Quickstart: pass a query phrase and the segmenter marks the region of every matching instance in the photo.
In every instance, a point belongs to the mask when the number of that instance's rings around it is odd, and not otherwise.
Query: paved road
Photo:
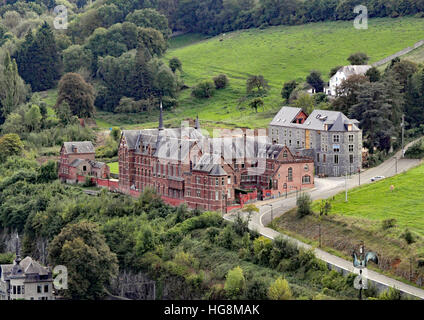
[[[313,200],[328,198],[346,189],[346,185],[348,190],[364,184],[371,183],[371,178],[375,176],[382,176],[389,177],[410,169],[423,162],[419,160],[401,159],[401,150],[392,157],[377,167],[366,170],[359,175],[354,175],[351,179],[335,178],[315,179],[315,188],[309,191],[310,195]],[[280,235],[295,242],[300,247],[310,249],[311,246],[300,241],[278,232],[265,226],[275,219],[296,206],[296,194],[292,194],[286,198],[282,198],[255,203],[261,212],[254,215],[249,225],[249,229],[258,231],[262,235],[272,239]],[[395,287],[404,292],[420,298],[424,300],[424,290],[406,284],[368,269],[368,279],[382,284],[388,286]],[[337,266],[345,270],[352,272],[353,268],[352,262],[330,254],[320,249],[316,248],[314,252],[317,257],[322,260]],[[235,216],[234,212],[223,217],[228,221],[232,221]],[[407,145],[405,149],[412,145],[415,141]]]

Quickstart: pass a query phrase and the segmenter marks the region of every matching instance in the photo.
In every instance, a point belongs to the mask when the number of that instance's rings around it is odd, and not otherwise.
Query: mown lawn
[[[203,100],[196,99],[190,96],[190,90],[183,91],[179,97],[180,105],[174,112],[169,112],[165,117],[171,125],[186,117],[194,118],[199,113],[199,118],[215,122],[216,126],[230,126],[265,127],[282,105],[280,93],[283,82],[293,79],[304,78],[313,68],[322,72],[324,77],[328,80],[328,72],[334,66],[347,64],[346,58],[353,52],[364,51],[371,57],[371,63],[377,61],[406,47],[424,38],[424,19],[413,18],[387,19],[370,19],[368,30],[358,30],[353,27],[353,23],[344,21],[317,23],[298,26],[282,26],[263,29],[253,29],[229,33],[188,45],[184,44],[193,42],[193,35],[185,35],[172,39],[166,59],[176,56],[183,62],[183,78],[186,84],[191,86],[202,80],[208,80],[220,73],[226,73],[230,79],[230,86],[226,89],[218,91],[212,98]],[[272,88],[265,100],[265,112],[261,111],[257,114],[250,109],[240,110],[237,106],[237,100],[245,94],[245,83],[248,75],[263,74]]]
[[[349,191],[347,204],[345,201],[345,197],[344,193],[338,194],[332,202],[332,208],[331,213],[346,216],[358,217],[374,221],[379,221],[395,218],[397,226],[401,229],[407,228],[423,236],[424,236],[424,164],[409,171],[393,177],[357,188]],[[317,202],[314,206],[315,211],[319,211]],[[392,192],[390,188],[393,184],[395,190]]]
[[[110,168],[111,173],[114,174],[119,174],[119,164],[118,162],[114,162],[112,163],[108,163],[108,165]]]

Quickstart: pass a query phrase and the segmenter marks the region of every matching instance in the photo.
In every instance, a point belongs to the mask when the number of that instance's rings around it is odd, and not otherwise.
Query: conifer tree
[[[37,31],[35,36],[33,36],[31,30],[27,34],[24,42],[16,53],[16,59],[18,66],[19,73],[26,82],[30,84],[33,91],[42,91],[52,88],[60,76],[61,63],[52,29],[46,22]]]

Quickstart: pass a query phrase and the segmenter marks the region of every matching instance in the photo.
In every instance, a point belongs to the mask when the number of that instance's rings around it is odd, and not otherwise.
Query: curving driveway
[[[382,176],[389,177],[410,169],[422,163],[422,160],[408,159],[401,158],[401,150],[395,154],[395,155],[378,166],[364,171],[359,175],[357,174],[346,180],[344,177],[334,178],[315,178],[315,189],[308,190],[313,200],[329,198],[347,189],[352,189],[360,185],[371,183],[371,178],[377,176]],[[312,248],[310,245],[266,227],[273,219],[279,217],[292,208],[296,207],[296,194],[292,194],[287,197],[265,201],[260,201],[254,204],[260,209],[259,213],[253,215],[249,226],[250,230],[256,230],[262,235],[272,239],[278,236],[282,236],[295,242],[300,247],[308,249]],[[424,299],[424,290],[418,288],[404,283],[371,270],[368,270],[368,279],[385,286],[395,287],[400,290],[411,295]],[[316,248],[314,252],[319,259],[353,273],[353,266],[352,262],[328,253],[320,249]],[[234,212],[223,216],[228,221],[233,221],[235,214]],[[406,145],[405,150],[418,140],[418,139]]]

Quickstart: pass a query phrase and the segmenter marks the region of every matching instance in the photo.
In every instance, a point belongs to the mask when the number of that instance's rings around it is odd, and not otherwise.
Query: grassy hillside
[[[424,38],[424,19],[409,18],[399,19],[370,19],[368,30],[355,30],[352,22],[329,22],[295,26],[280,26],[261,30],[255,29],[230,33],[205,40],[194,35],[185,35],[174,38],[166,57],[170,58],[176,56],[182,60],[184,72],[183,77],[186,83],[190,86],[202,80],[210,79],[220,73],[226,73],[230,78],[231,84],[229,88],[217,92],[215,96],[206,100],[193,99],[190,95],[190,89],[180,95],[180,107],[172,114],[167,114],[172,123],[186,117],[194,117],[198,113],[201,119],[216,122],[218,126],[228,126],[237,125],[253,127],[265,127],[282,103],[280,92],[283,82],[292,79],[305,78],[312,68],[320,70],[327,80],[329,71],[333,66],[347,64],[346,58],[353,52],[364,51],[371,57],[371,62],[375,62],[408,46]],[[263,74],[272,87],[266,99],[265,112],[255,113],[251,110],[240,111],[237,107],[237,99],[245,94],[245,82],[248,76],[253,74]]]
[[[363,218],[376,222],[380,222],[386,219],[393,218],[397,220],[397,226],[402,229],[408,228],[424,237],[424,199],[423,195],[424,185],[424,164],[409,171],[393,177],[377,182],[360,187],[349,192],[348,202],[346,204],[344,193],[337,195],[332,203],[332,213],[347,216]],[[389,189],[393,184],[394,190]]]
[[[331,202],[332,209],[329,215],[322,220],[322,242],[329,252],[333,250],[349,258],[352,248],[363,240],[368,248],[378,253],[381,258],[380,268],[404,278],[409,278],[409,259],[412,255],[415,259],[424,258],[424,203],[423,198],[424,178],[424,164],[405,173],[374,183],[362,186],[349,192],[349,200],[346,204],[344,193],[337,194]],[[296,209],[278,218],[275,224],[277,229],[314,244],[318,244],[319,234],[318,226],[319,222],[317,214],[310,215],[302,219],[297,218]],[[414,242],[409,245],[404,237],[406,228],[410,230],[413,236]],[[395,219],[392,227],[383,228],[383,220]],[[313,212],[319,212],[319,201],[313,204]],[[419,272],[424,275],[424,268],[420,267]],[[389,188],[394,185],[394,192]]]

